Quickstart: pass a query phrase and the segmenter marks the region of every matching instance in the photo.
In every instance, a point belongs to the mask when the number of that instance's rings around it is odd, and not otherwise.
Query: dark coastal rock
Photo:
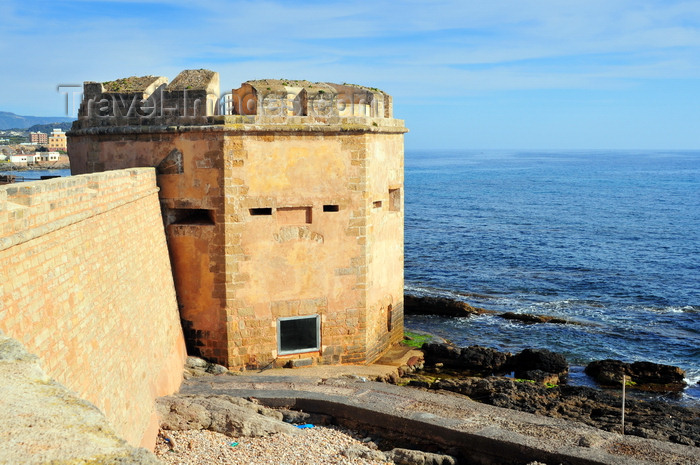
[[[480,346],[472,346],[461,348],[448,344],[434,343],[424,344],[423,349],[425,361],[430,365],[441,364],[446,367],[462,370],[471,374],[488,375],[503,372],[512,354],[497,351],[497,350]]]
[[[477,345],[461,348],[450,344],[438,343],[430,343],[423,346],[423,350],[426,363],[433,366],[440,364],[445,367],[460,371],[467,376],[479,375],[486,376],[514,371],[516,377],[537,381],[543,384],[549,383],[556,384],[562,381],[568,372],[568,365],[564,356],[544,349],[526,349],[516,355]]]
[[[421,350],[423,351],[425,361],[430,364],[441,363],[451,365],[457,364],[457,362],[461,355],[461,348],[447,343],[427,343],[422,346]]]
[[[455,317],[462,317],[476,315],[490,312],[482,308],[474,307],[464,302],[441,297],[430,297],[426,296],[422,297],[410,295],[404,295],[404,314],[411,315],[433,315]]]
[[[408,374],[409,378],[400,380],[401,384],[428,389],[443,390],[459,393],[479,402],[535,414],[577,421],[608,431],[619,432],[621,427],[621,392],[561,384],[568,372],[568,365],[564,356],[547,350],[526,349],[514,356],[479,346],[461,348],[446,344],[427,344],[423,346],[426,362],[426,372]],[[627,395],[625,434],[700,447],[700,409],[681,406],[658,400],[639,400]],[[682,371],[674,367],[643,362],[627,364],[613,359],[590,364],[587,372],[600,374],[610,380],[620,380],[622,370],[640,381],[682,381]],[[515,378],[499,376],[474,377],[499,371],[514,371]]]
[[[645,390],[658,391],[678,391],[684,389],[686,385],[684,381],[685,372],[678,367],[648,362],[642,362],[626,363],[619,360],[608,359],[589,363],[584,371],[600,384],[607,387],[620,387],[623,373],[629,378],[629,387]]]
[[[626,424],[625,433],[642,437],[667,441],[688,445],[700,446],[700,411],[696,408],[689,408],[657,400],[653,401],[637,400],[627,398],[626,403]],[[556,412],[565,418],[571,418],[610,431],[620,431],[621,397],[619,393],[578,386],[558,386],[561,400]]]
[[[563,355],[544,349],[526,349],[521,352],[510,359],[509,365],[515,373],[516,378],[521,378],[537,380],[542,380],[546,378],[546,374],[553,374],[563,378],[568,372],[568,363]]]
[[[476,401],[504,408],[508,408],[531,413],[581,422],[608,431],[620,432],[621,419],[621,397],[618,392],[603,391],[589,387],[564,385],[549,387],[527,381],[500,377],[476,378],[470,377],[459,379],[438,379],[430,385],[431,389],[447,390],[465,395]],[[628,398],[626,402],[626,434],[700,447],[700,413],[697,408],[690,408],[659,401],[647,401]]]
[[[475,345],[463,348],[462,347],[459,360],[461,368],[482,374],[489,375],[495,373],[500,373],[504,371],[504,367],[508,364],[511,354],[498,351],[494,349]]]
[[[431,389],[441,389],[465,395],[476,401],[500,407],[507,408],[533,413],[548,409],[556,393],[534,383],[505,377],[489,377],[483,378],[470,377],[458,379],[439,379],[431,385]]]
[[[522,372],[516,372],[514,373],[517,378],[535,382],[536,383],[544,385],[554,385],[562,383],[566,380],[567,373],[551,373],[537,369],[535,370],[529,370]]]
[[[591,377],[600,384],[606,386],[620,386],[623,374],[627,374],[625,363],[619,360],[605,359],[606,360],[594,361],[588,364],[585,369],[585,373]]]
[[[540,323],[570,324],[578,324],[567,320],[559,318],[543,315],[531,314],[508,312],[501,314],[497,316],[509,320],[514,320],[529,324]]]
[[[635,383],[642,384],[656,384],[667,385],[671,384],[685,387],[685,372],[678,367],[674,366],[641,361],[632,363],[629,368],[629,373]]]

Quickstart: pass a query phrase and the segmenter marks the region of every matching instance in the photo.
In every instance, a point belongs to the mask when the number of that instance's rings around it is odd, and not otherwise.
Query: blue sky
[[[220,73],[222,90],[233,89],[248,79],[281,78],[354,83],[380,88],[394,96],[395,116],[404,120],[411,131],[406,137],[406,149],[576,149],[700,149],[700,0],[594,0],[296,1],[157,0],[153,1],[31,1],[3,0],[0,4],[0,54],[2,58],[0,110],[35,116],[64,116],[65,96],[57,91],[57,85],[109,80],[134,75],[161,75],[172,79],[183,69],[209,68]]]

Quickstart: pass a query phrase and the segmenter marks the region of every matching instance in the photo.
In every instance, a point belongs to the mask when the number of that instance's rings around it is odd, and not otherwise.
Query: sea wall
[[[0,279],[0,329],[38,356],[46,373],[102,410],[116,432],[131,444],[151,447],[154,443],[158,425],[154,405],[154,398],[177,391],[182,379],[182,367],[186,356],[160,210],[154,170],[149,167],[4,186],[0,187]]]

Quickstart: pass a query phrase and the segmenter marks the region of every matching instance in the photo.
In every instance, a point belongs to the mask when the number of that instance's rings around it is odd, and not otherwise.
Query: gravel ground
[[[262,465],[266,464],[285,465],[393,465],[393,462],[365,460],[361,458],[345,456],[342,451],[348,448],[370,450],[363,442],[352,437],[349,432],[337,428],[317,426],[313,428],[301,430],[301,434],[294,436],[281,434],[260,438],[232,438],[220,433],[203,430],[175,431],[161,431],[155,449],[155,455],[166,465],[209,465],[238,464]],[[163,434],[169,437],[176,443],[173,451],[163,438]]]

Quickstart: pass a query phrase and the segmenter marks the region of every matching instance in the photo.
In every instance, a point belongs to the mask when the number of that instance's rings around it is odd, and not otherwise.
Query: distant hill
[[[73,118],[65,117],[46,117],[24,116],[19,115],[9,112],[0,111],[0,130],[11,129],[26,129],[31,127],[34,125],[40,125],[54,123],[61,123],[73,121]]]
[[[42,132],[50,134],[54,128],[58,128],[65,132],[71,128],[72,124],[72,120],[68,122],[60,122],[45,124],[36,124],[26,129],[26,131],[31,132]]]

